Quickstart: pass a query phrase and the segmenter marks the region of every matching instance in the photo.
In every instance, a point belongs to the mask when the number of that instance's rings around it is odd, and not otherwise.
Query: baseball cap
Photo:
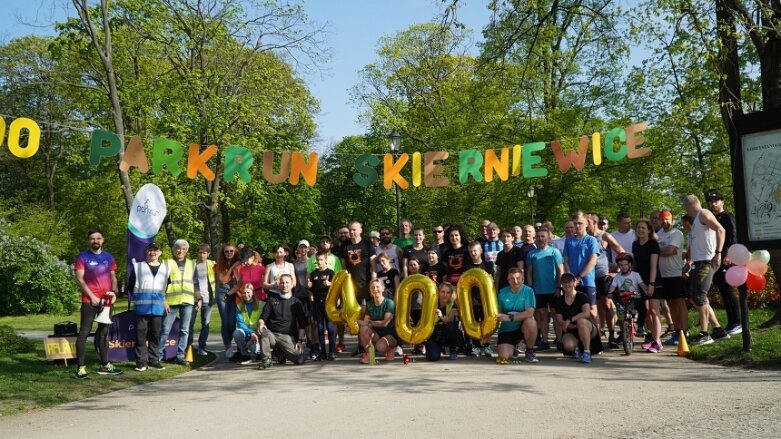
[[[668,210],[664,210],[660,213],[659,217],[660,221],[662,219],[667,219],[671,221],[673,220],[673,216],[671,212]]]
[[[307,247],[310,247],[310,244],[308,240],[304,239],[303,239],[298,242],[297,247],[299,247],[303,245]]]
[[[604,217],[599,217],[598,222],[599,225],[608,225],[608,219]]]
[[[148,250],[152,249],[161,250],[161,248],[160,244],[154,241],[148,244],[146,249]]]
[[[380,238],[380,235],[378,231],[371,231],[369,234],[369,238]]]
[[[723,196],[722,195],[718,190],[712,189],[708,191],[707,190],[705,198],[707,202],[718,200],[723,200]]]
[[[325,241],[329,242],[333,242],[331,237],[328,235],[322,235],[319,240],[321,243]]]

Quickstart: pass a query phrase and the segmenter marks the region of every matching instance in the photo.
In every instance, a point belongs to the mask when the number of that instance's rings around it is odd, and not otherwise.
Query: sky
[[[316,23],[329,25],[326,40],[333,57],[318,71],[298,72],[308,85],[312,94],[320,101],[321,112],[316,116],[317,138],[313,146],[317,149],[324,149],[347,136],[365,133],[366,128],[357,121],[361,109],[351,102],[349,90],[359,82],[359,71],[365,66],[377,60],[376,51],[380,37],[393,34],[414,24],[427,22],[436,18],[440,11],[441,0],[305,0],[304,6],[310,20]],[[53,23],[68,16],[75,16],[75,11],[68,0],[3,0],[0,4],[0,42],[6,42],[13,38],[29,34],[54,35]],[[489,21],[490,13],[486,8],[487,0],[466,0],[458,13],[459,20],[474,31],[474,41],[480,40],[480,29]]]

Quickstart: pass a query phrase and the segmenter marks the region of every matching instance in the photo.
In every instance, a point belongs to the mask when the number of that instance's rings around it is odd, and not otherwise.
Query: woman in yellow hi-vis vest
[[[195,302],[194,278],[195,274],[195,262],[186,258],[189,248],[189,244],[186,240],[180,239],[175,241],[173,246],[174,258],[165,261],[169,270],[169,283],[166,291],[165,316],[163,322],[160,345],[160,358],[165,359],[165,347],[174,341],[168,339],[173,324],[178,314],[180,320],[178,341],[175,362],[183,366],[189,365],[185,358],[185,353],[188,342],[190,323]]]

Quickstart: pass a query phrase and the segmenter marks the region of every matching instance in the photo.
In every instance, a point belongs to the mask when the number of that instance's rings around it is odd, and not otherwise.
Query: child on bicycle
[[[632,255],[627,253],[621,253],[616,259],[619,271],[614,277],[607,295],[612,296],[616,291],[621,292],[642,293],[647,295],[647,288],[640,275],[636,272],[632,270],[634,262]],[[620,298],[616,297],[616,303],[620,303]]]

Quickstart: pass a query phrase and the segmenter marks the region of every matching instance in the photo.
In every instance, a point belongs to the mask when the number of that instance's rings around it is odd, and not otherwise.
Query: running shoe
[[[643,326],[638,326],[635,333],[637,337],[638,336],[644,336],[645,334],[645,330]]]
[[[362,353],[360,359],[360,363],[365,364],[369,364],[369,357],[368,353]]]
[[[651,341],[647,341],[642,344],[642,349],[647,350],[655,343],[652,339]]]
[[[677,346],[679,343],[679,334],[675,332],[672,336],[663,342],[663,345],[672,346]]]
[[[707,332],[700,332],[700,334],[690,343],[693,345],[702,345],[711,344],[715,342]]]
[[[340,353],[344,351],[346,347],[344,343],[340,342],[338,343],[337,343],[335,347],[335,351],[336,353]]]
[[[120,375],[122,372],[115,367],[111,363],[107,363],[107,364],[100,367],[98,371],[98,374],[103,375],[111,375],[113,376]]]
[[[651,353],[657,353],[662,351],[663,347],[658,343],[654,341],[646,350]]]
[[[485,357],[492,357],[494,352],[490,346],[485,346],[482,351],[482,355]]]
[[[250,364],[252,361],[250,356],[248,355],[242,355],[240,359],[239,364],[243,365]]]
[[[457,350],[456,351],[455,349],[450,351],[449,358],[451,360],[457,360],[458,357]]]
[[[229,359],[230,362],[232,362],[236,363],[241,361],[242,356],[240,352],[235,352]]]
[[[271,358],[264,358],[266,359],[262,359],[259,366],[259,370],[264,370],[272,367],[272,362]]]
[[[330,352],[327,357],[327,361],[334,361],[336,359],[335,354],[336,353]]]
[[[710,336],[714,341],[718,341],[724,339],[729,339],[730,335],[721,327],[717,328],[714,328]]]
[[[395,349],[388,349],[385,354],[385,357],[386,361],[391,362],[395,359]]]
[[[320,357],[321,353],[319,349],[310,349],[309,357],[310,361],[314,361],[316,360]]]
[[[205,349],[201,348],[198,348],[197,353],[197,355],[202,356],[207,356],[208,354],[208,353]]]
[[[88,375],[88,373],[85,366],[80,366],[82,367],[78,367],[76,372],[74,375],[75,378],[80,380],[86,378]]]
[[[190,365],[190,363],[186,360],[182,358],[177,358],[177,359],[173,361],[178,365],[186,367]],[[240,356],[240,361],[243,361],[243,356]],[[246,363],[241,363],[244,364]]]
[[[474,347],[471,352],[471,355],[467,354],[467,355],[475,357],[478,357],[482,355],[482,348],[476,347]]]
[[[537,363],[540,361],[539,360],[533,350],[529,349],[528,349],[525,354],[525,361],[528,363]]]
[[[403,348],[399,345],[397,345],[395,349],[395,354],[398,355],[404,355]]]
[[[572,358],[578,361],[580,361],[581,357],[581,354],[579,348],[576,348],[571,354]]]
[[[613,340],[609,340],[608,345],[608,349],[619,349],[620,346],[619,345],[615,339],[611,339]]]
[[[515,349],[516,350],[518,354],[525,353],[527,349],[527,347],[525,341],[526,340],[521,340],[516,344]]]
[[[161,371],[165,370],[165,368],[162,364],[158,363],[153,363],[155,364],[149,364],[149,368],[150,368],[157,371]]]
[[[143,372],[147,371],[147,366],[143,365],[135,365],[137,366],[133,369],[138,372]]]
[[[586,364],[591,363],[592,358],[591,357],[591,353],[588,351],[584,351],[582,356],[581,357],[580,362]]]
[[[727,334],[732,335],[737,335],[742,334],[742,326],[739,324],[735,325],[729,326],[726,329]]]
[[[537,349],[539,351],[547,351],[551,349],[551,348],[550,344],[546,341],[542,341],[544,342],[540,342]]]

